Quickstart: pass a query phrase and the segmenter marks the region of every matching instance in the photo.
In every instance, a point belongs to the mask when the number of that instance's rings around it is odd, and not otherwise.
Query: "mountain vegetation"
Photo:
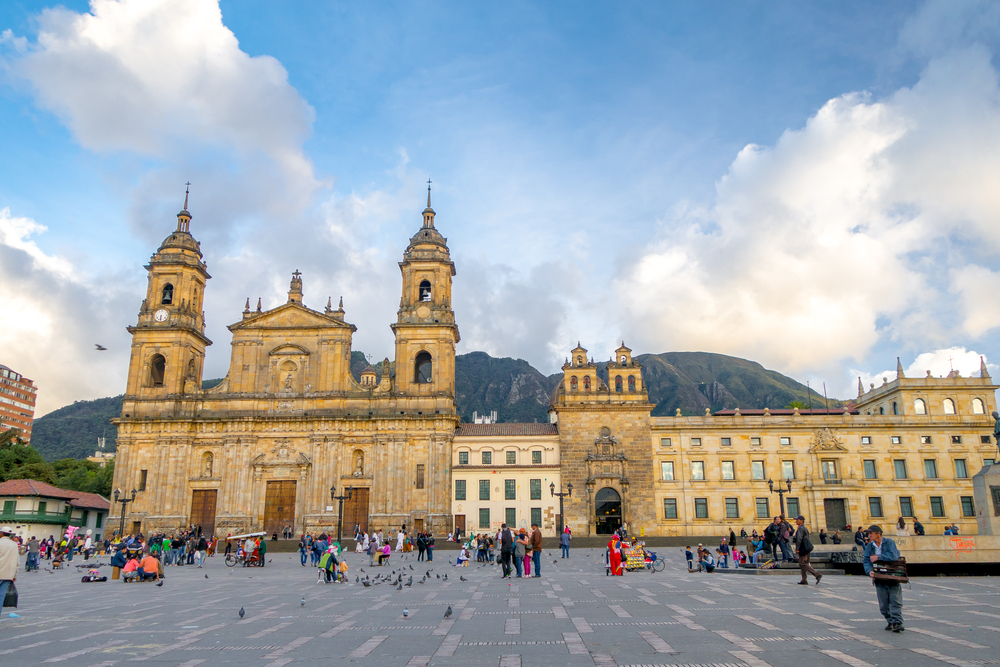
[[[110,496],[114,470],[114,459],[107,461],[105,467],[90,461],[68,458],[47,463],[39,451],[21,440],[19,430],[12,429],[0,434],[0,482],[12,479],[32,479],[51,484],[60,488],[99,494],[106,497]]]
[[[748,360],[719,354],[699,352],[670,352],[638,355],[634,358],[643,368],[642,375],[656,416],[673,415],[679,408],[684,415],[701,415],[707,409],[711,411],[739,408],[824,407],[823,397],[795,380]],[[551,394],[562,378],[562,373],[546,376],[522,359],[494,358],[482,351],[456,356],[456,401],[462,421],[472,422],[474,412],[483,415],[496,411],[500,422],[547,422]],[[32,432],[32,445],[49,461],[66,458],[82,459],[93,454],[99,437],[106,437],[105,451],[115,451],[116,430],[109,421],[121,413],[122,396],[73,403],[36,420]],[[357,381],[369,363],[364,352],[353,351],[350,370]],[[598,362],[598,374],[608,383],[607,362]],[[384,360],[371,364],[380,379]],[[222,381],[217,379],[204,381],[203,387],[210,388]],[[841,401],[830,399],[831,407],[842,405]],[[390,362],[390,376],[395,374],[394,362]]]

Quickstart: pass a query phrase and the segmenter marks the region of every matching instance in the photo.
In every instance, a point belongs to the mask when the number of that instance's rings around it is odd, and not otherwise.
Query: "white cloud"
[[[986,356],[974,350],[968,350],[964,347],[957,346],[921,353],[904,369],[904,376],[911,378],[924,377],[928,372],[935,377],[945,377],[954,370],[964,377],[979,377],[981,366],[981,360],[985,362],[991,377],[999,370],[996,364],[990,364]],[[859,377],[866,392],[872,384],[876,387],[883,385],[883,381],[893,381],[896,377],[896,369],[877,372],[867,372],[852,368],[850,372],[855,379]]]
[[[619,274],[615,287],[634,330],[643,333],[640,349],[699,349],[738,354],[791,373],[829,367],[847,358],[861,359],[879,341],[902,340],[912,348],[943,343],[965,334],[979,337],[1000,323],[996,307],[979,305],[997,276],[988,267],[975,276],[966,263],[974,256],[984,265],[996,265],[1000,244],[1000,189],[1000,92],[988,52],[976,46],[932,60],[916,85],[877,101],[856,92],[829,101],[799,130],[788,130],[773,147],[746,146],[718,184],[716,201],[710,206],[685,206],[663,221],[661,237]],[[956,294],[964,309],[951,320]]]
[[[118,394],[124,390],[130,347],[128,336],[120,322],[118,314],[137,310],[143,287],[126,277],[109,274],[99,277],[80,275],[67,258],[44,254],[30,237],[45,232],[45,227],[28,218],[12,217],[6,208],[0,212],[0,322],[0,348],[4,364],[34,381],[38,388],[36,416],[77,400]],[[95,342],[108,348],[107,352],[96,352]]]

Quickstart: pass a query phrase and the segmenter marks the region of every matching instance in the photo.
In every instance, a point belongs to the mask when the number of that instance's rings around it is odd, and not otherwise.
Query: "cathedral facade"
[[[983,363],[979,377],[905,378],[900,367],[894,380],[860,390],[854,403],[830,410],[731,410],[702,415],[654,416],[640,366],[623,343],[607,364],[597,364],[580,344],[570,352],[551,400],[549,424],[462,424],[455,405],[455,349],[460,337],[450,300],[454,267],[445,238],[437,231],[429,197],[422,224],[403,254],[393,367],[386,358],[381,374],[367,367],[356,381],[350,368],[353,327],[342,307],[313,310],[303,303],[303,276],[293,273],[286,303],[266,311],[247,302],[241,319],[228,327],[233,336],[229,371],[218,386],[202,390],[202,371],[206,347],[203,300],[209,276],[185,203],[176,227],[148,262],[148,289],[134,326],[127,388],[118,427],[115,487],[136,499],[126,507],[129,532],[170,531],[193,524],[210,533],[337,531],[342,501],[344,530],[400,527],[442,535],[458,527],[469,533],[495,531],[503,522],[519,527],[537,523],[549,537],[567,523],[576,535],[604,535],[627,523],[632,534],[709,536],[762,527],[777,513],[804,514],[813,530],[844,531],[853,526],[919,519],[931,535],[956,524],[963,535],[976,533],[976,513],[971,476],[996,461],[996,447],[991,438],[996,386]],[[113,505],[111,522],[118,523],[123,505]]]
[[[445,238],[436,230],[429,195],[421,229],[412,237],[401,261],[402,291],[395,332],[395,375],[390,377],[387,359],[380,378],[368,368],[356,382],[350,369],[352,335],[357,329],[345,320],[343,307],[314,310],[304,305],[301,274],[293,274],[286,303],[267,311],[247,305],[240,320],[232,325],[231,367],[220,385],[204,391],[201,386],[205,348],[212,343],[204,334],[203,296],[209,276],[198,243],[191,234],[187,204],[178,216],[178,225],[148,262],[148,289],[135,326],[129,327],[132,343],[128,382],[118,429],[115,487],[138,492],[126,516],[128,531],[170,531],[193,524],[220,535],[256,530],[336,530],[342,495],[345,531],[352,534],[354,525],[445,532],[451,526],[450,475],[451,442],[459,422],[454,401],[454,359],[459,333],[451,306],[451,286],[455,270]]]

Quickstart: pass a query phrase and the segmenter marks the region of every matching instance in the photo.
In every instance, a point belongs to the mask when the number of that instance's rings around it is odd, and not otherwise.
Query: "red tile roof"
[[[455,436],[527,436],[558,435],[557,425],[548,423],[512,423],[476,424],[462,423],[456,431]]]
[[[18,479],[0,483],[0,496],[36,496],[62,499],[69,501],[71,506],[83,508],[94,509],[110,510],[110,501],[98,494],[62,489],[40,481],[27,479]]]

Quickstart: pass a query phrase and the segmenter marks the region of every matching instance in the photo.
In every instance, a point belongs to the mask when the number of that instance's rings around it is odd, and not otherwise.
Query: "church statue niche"
[[[354,470],[352,476],[357,477],[362,477],[364,474],[364,453],[360,450],[356,450],[354,454],[355,463]]]
[[[202,459],[202,477],[209,478],[213,477],[213,466],[214,458],[212,452],[204,452]]]

